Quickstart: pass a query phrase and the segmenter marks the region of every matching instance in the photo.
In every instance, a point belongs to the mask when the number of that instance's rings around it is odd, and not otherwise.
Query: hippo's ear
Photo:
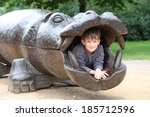
[[[52,12],[51,12],[47,14],[44,19],[43,22],[47,22],[49,18],[52,14]]]

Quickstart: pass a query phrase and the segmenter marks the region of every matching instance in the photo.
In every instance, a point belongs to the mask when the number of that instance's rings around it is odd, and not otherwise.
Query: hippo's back
[[[35,31],[31,34],[33,35],[29,37],[33,39],[36,37],[36,31],[37,31],[40,24],[44,17],[47,13],[47,12],[40,10],[36,9],[36,10],[29,9],[27,10],[18,10],[7,13],[1,16],[0,17],[0,55],[9,62],[11,63],[14,59],[18,58],[22,58],[24,53],[25,52],[21,52],[25,49],[22,49],[21,45],[25,45],[25,43],[27,39],[26,37],[28,32],[31,31],[31,28],[34,28]]]
[[[41,19],[42,21],[44,17],[43,16],[48,13],[47,12],[40,10],[34,10],[28,9],[30,10],[18,10],[10,12],[1,16],[0,17],[0,43],[9,43],[13,44],[11,43],[21,44],[23,40],[22,40],[27,31],[33,26],[33,24],[37,23],[38,26],[40,21],[41,23]]]

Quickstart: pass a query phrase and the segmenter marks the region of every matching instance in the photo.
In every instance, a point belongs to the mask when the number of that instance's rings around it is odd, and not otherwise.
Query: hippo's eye
[[[60,15],[56,15],[52,18],[52,22],[56,23],[60,23],[60,22],[64,21],[64,18]]]

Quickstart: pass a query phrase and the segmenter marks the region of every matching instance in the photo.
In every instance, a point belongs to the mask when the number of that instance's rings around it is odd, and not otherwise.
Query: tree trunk
[[[80,12],[85,12],[86,8],[86,1],[84,0],[79,0],[79,2]]]

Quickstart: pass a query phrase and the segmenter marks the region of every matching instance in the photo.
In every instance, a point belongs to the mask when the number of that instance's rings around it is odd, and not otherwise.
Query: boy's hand
[[[98,68],[95,70],[94,77],[97,79],[106,79],[109,75],[105,72],[107,71],[100,71],[102,70]]]

